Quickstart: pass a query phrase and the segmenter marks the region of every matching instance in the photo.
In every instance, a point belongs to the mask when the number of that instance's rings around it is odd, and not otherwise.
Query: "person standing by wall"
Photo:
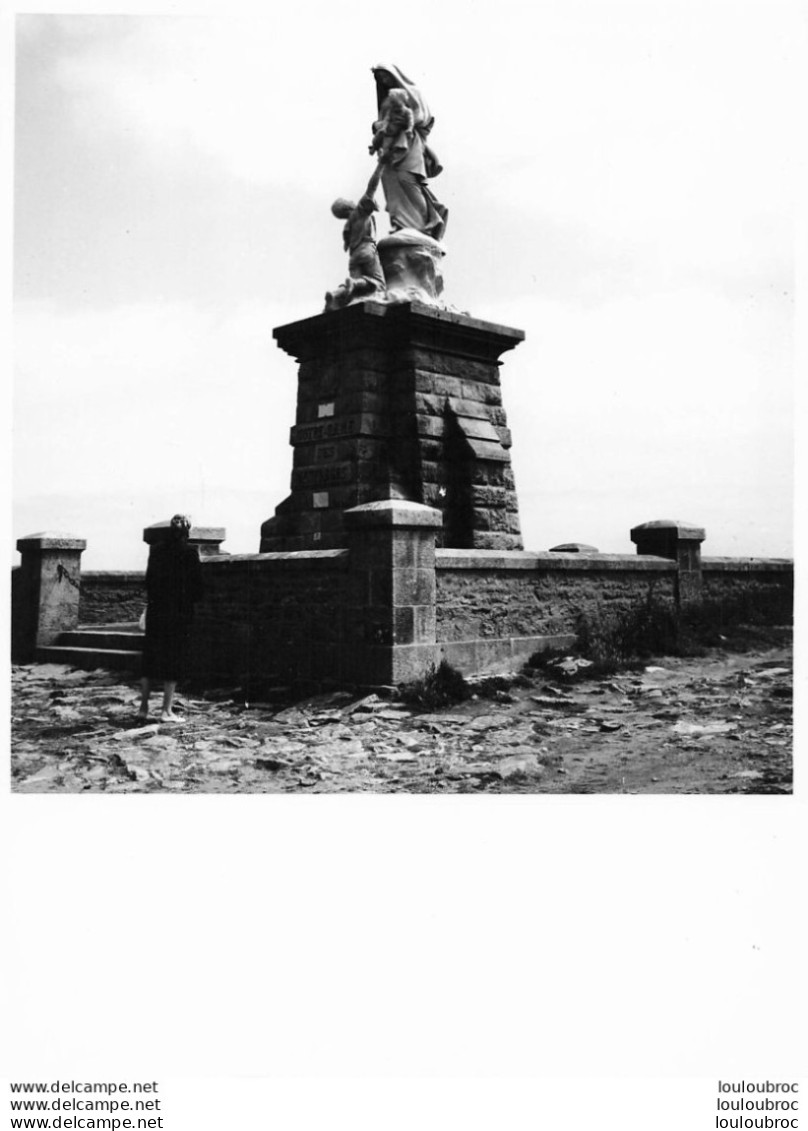
[[[192,523],[186,515],[177,514],[171,520],[166,540],[156,544],[151,549],[146,575],[147,607],[145,636],[142,665],[141,700],[138,717],[142,721],[147,720],[152,681],[163,681],[163,701],[160,721],[168,724],[184,721],[172,711],[177,683],[184,673],[190,648],[190,637],[195,605],[202,595],[201,565],[197,549],[187,544]]]

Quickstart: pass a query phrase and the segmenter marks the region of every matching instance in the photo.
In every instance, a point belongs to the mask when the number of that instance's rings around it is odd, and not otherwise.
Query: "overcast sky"
[[[375,111],[374,63],[396,63],[419,84],[436,118],[432,141],[445,170],[431,187],[450,210],[445,267],[446,299],[461,311],[524,329],[527,340],[504,359],[503,384],[526,549],[543,550],[569,539],[630,553],[629,527],[656,518],[678,518],[707,527],[706,554],[791,554],[793,234],[796,85],[803,31],[797,4],[774,2],[479,2],[360,6],[299,0],[261,19],[236,6],[228,17],[38,15],[18,16],[16,94],[14,538],[45,529],[87,537],[84,568],[141,568],[147,560],[142,528],[182,509],[199,523],[226,526],[230,552],[256,552],[260,525],[289,491],[297,367],[272,341],[272,327],[320,312],[324,293],[346,275],[339,225],[328,209],[335,196],[360,194],[374,166],[366,148]]]

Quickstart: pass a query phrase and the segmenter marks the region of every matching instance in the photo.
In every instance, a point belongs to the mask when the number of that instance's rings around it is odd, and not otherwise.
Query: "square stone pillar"
[[[81,555],[86,546],[86,540],[62,533],[40,532],[17,540],[17,548],[21,555],[21,565],[14,573],[12,583],[12,658],[19,663],[32,662],[36,656],[36,648],[54,643],[62,633],[78,627],[81,566]]]
[[[224,553],[220,547],[226,536],[226,530],[222,527],[204,527],[192,526],[189,535],[188,541],[189,545],[196,546],[201,557]],[[170,520],[157,523],[145,528],[143,532],[143,539],[150,547],[166,538],[170,527]]]
[[[424,505],[402,500],[384,500],[352,508],[344,512],[350,552],[350,602],[345,614],[345,674],[352,682],[368,686],[393,685],[421,677],[436,660],[436,616],[435,543],[442,521],[440,512]]]
[[[637,547],[638,554],[648,554],[676,561],[678,565],[676,597],[679,607],[701,603],[702,597],[702,576],[700,547],[706,536],[706,529],[676,520],[656,520],[633,527],[629,535]]]

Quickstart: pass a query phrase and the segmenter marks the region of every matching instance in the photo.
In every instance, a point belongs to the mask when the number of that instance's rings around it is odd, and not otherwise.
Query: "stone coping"
[[[499,570],[520,571],[546,569],[587,571],[603,569],[651,570],[657,572],[674,572],[677,568],[675,561],[648,555],[623,555],[551,551],[543,552],[437,548],[436,553],[436,569]],[[204,567],[216,563],[235,567],[252,563],[284,563],[318,565],[330,565],[347,562],[350,551],[344,548],[319,551],[276,552],[252,554],[211,554],[201,560]],[[793,572],[795,562],[788,558],[716,557],[701,558],[702,570],[712,572]],[[145,570],[82,570],[82,582],[139,583],[145,582]]]
[[[22,553],[27,551],[58,550],[85,550],[87,545],[86,540],[70,534],[55,532],[38,532],[23,537],[17,540],[15,548]]]
[[[793,559],[777,558],[702,557],[701,562],[702,570],[713,572],[793,572],[794,566]]]
[[[500,354],[518,345],[524,338],[524,331],[471,317],[461,312],[439,309],[419,302],[383,303],[368,300],[337,310],[324,312],[273,329],[273,336],[278,346],[288,354],[301,360],[355,349],[411,350],[432,351],[497,365]]]
[[[145,582],[145,570],[138,571],[118,570],[82,570],[81,578],[82,582],[91,581],[96,581],[100,582],[107,581],[119,583],[124,582]]]
[[[334,324],[340,319],[357,320],[368,316],[382,318],[400,318],[407,313],[431,320],[493,335],[510,340],[515,344],[524,340],[526,334],[520,329],[476,318],[465,312],[447,310],[416,301],[401,303],[382,303],[368,299],[363,302],[353,303],[341,310],[324,312],[277,327],[273,331],[273,336],[277,339],[286,335],[292,330]]]
[[[210,554],[201,559],[203,568],[207,569],[214,565],[232,570],[244,568],[256,570],[266,566],[310,568],[347,568],[350,550],[342,548],[318,551],[272,552],[250,554]]]
[[[428,527],[437,528],[442,526],[443,518],[441,511],[426,505],[406,500],[380,500],[344,510],[345,523],[349,528],[370,527],[400,527],[407,528]]]
[[[663,531],[674,531],[678,539],[704,541],[706,536],[705,528],[700,527],[695,524],[676,519],[668,519],[664,520],[654,520],[640,524],[632,528],[630,532],[631,541],[637,542],[637,537],[650,532]]]
[[[575,553],[486,550],[439,548],[436,552],[436,569],[536,571],[572,571],[581,572],[614,571],[674,573],[678,570],[677,563],[672,560],[649,555],[627,554],[583,554]]]
[[[441,322],[459,325],[502,337],[511,339],[516,343],[525,340],[525,332],[520,329],[476,318],[465,312],[455,311],[432,307],[422,303],[415,301],[408,304],[412,313],[427,316]]]

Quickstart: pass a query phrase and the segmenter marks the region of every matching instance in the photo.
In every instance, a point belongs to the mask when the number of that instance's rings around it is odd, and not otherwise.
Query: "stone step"
[[[61,663],[85,670],[105,669],[122,670],[138,673],[140,669],[142,654],[140,650],[53,645],[38,648],[36,652],[36,661],[42,663]]]
[[[58,640],[58,646],[66,646],[104,650],[127,650],[138,651],[142,650],[144,634],[135,628],[128,630],[124,630],[110,626],[99,626],[91,628],[82,628],[62,633]]]
[[[101,624],[79,624],[77,630],[81,632],[87,631],[107,633],[108,632],[142,632],[137,621],[128,621],[126,622],[113,622]]]

